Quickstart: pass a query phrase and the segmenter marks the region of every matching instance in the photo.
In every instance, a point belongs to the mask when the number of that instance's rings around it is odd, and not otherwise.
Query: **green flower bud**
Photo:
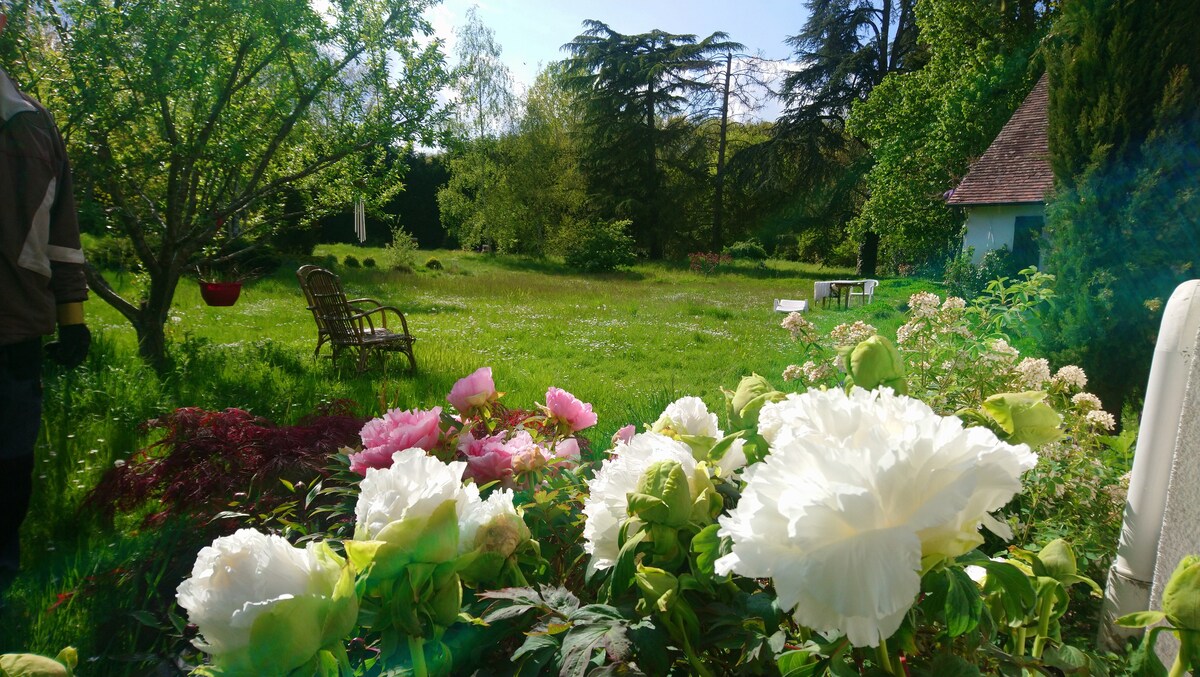
[[[641,593],[645,606],[663,613],[669,612],[678,592],[678,578],[661,568],[639,566],[634,578]]]
[[[1036,555],[1046,575],[1057,580],[1070,576],[1074,576],[1078,571],[1076,558],[1070,545],[1064,540],[1060,538],[1050,542]]]
[[[21,654],[8,654],[0,655],[0,675],[7,677],[69,677],[73,674],[72,669],[77,663],[77,654],[73,647],[68,647],[58,654],[57,660],[38,655],[25,653]]]
[[[736,391],[723,390],[726,398],[729,418],[731,423],[735,429],[753,429],[757,428],[758,412],[766,402],[782,400],[786,395],[776,390],[764,377],[754,373],[751,376],[743,377],[738,386]]]
[[[907,394],[907,385],[902,357],[892,342],[881,336],[875,335],[860,343],[851,350],[845,361],[846,370],[850,375],[854,384],[867,390],[872,390],[882,386],[890,387],[898,394]]]
[[[1163,590],[1162,609],[1172,626],[1181,630],[1192,631],[1200,631],[1200,557],[1189,555],[1181,560]]]
[[[677,461],[661,461],[651,465],[643,474],[639,481],[636,492],[630,496],[629,511],[644,521],[651,524],[662,524],[674,528],[678,528],[686,525],[692,510],[692,495],[687,476]]]

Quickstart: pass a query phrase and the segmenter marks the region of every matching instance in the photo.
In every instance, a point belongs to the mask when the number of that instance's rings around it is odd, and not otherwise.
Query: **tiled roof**
[[[1048,79],[1044,73],[1032,90],[983,155],[974,164],[946,202],[951,205],[963,206],[970,205],[1035,203],[1044,202],[1053,185],[1053,175],[1049,161],[1048,136]]]

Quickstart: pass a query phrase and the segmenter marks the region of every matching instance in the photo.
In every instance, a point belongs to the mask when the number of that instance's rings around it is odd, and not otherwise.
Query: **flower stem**
[[[425,659],[424,650],[424,640],[420,637],[408,635],[408,643],[412,659],[413,672],[415,677],[428,677],[428,670]]]
[[[881,640],[877,650],[877,656],[882,669],[889,674],[895,675],[896,673],[893,667],[886,638]]]

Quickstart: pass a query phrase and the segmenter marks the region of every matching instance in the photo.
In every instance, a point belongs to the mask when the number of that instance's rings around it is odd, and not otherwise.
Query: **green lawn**
[[[132,516],[109,528],[78,512],[80,500],[112,463],[129,457],[149,441],[140,427],[144,421],[185,405],[214,409],[241,407],[279,423],[292,423],[328,401],[350,399],[364,417],[387,409],[440,406],[453,383],[480,366],[490,366],[507,405],[528,407],[543,400],[548,386],[562,387],[595,407],[600,423],[586,434],[598,450],[624,424],[652,421],[667,403],[686,394],[701,396],[715,412],[725,412],[720,387],[734,387],[741,376],[757,371],[783,388],[781,373],[788,364],[804,361],[771,307],[774,298],[810,298],[814,280],[845,278],[853,272],[777,261],[728,265],[706,277],[678,264],[642,264],[629,271],[601,276],[578,275],[556,262],[448,251],[418,252],[415,274],[335,265],[349,295],[375,298],[404,310],[416,338],[417,375],[406,373],[404,357],[395,357],[384,369],[356,375],[349,360],[335,366],[326,355],[314,360],[315,326],[294,277],[295,261],[268,277],[248,282],[237,305],[225,308],[204,306],[194,280],[182,281],[168,327],[174,367],[162,378],[139,364],[132,327],[98,298],[87,303],[88,320],[96,338],[88,363],[76,372],[47,371],[45,412],[33,508],[24,528],[25,570],[0,608],[0,652],[27,649],[51,655],[69,643],[81,648],[81,662],[125,656],[162,630],[149,627],[140,600],[130,599],[121,572],[160,536],[143,533]],[[909,295],[937,284],[912,278],[882,280],[872,305],[847,309],[813,308],[807,316],[822,329],[861,319],[894,336]],[[380,259],[382,251],[341,245],[318,248],[317,259],[330,256]],[[445,270],[431,272],[422,265],[431,256],[440,260]],[[113,280],[127,290],[136,280],[127,275]]]

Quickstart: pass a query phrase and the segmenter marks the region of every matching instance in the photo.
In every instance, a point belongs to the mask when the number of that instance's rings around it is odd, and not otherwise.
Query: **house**
[[[1032,90],[983,155],[973,164],[968,173],[947,199],[948,205],[966,208],[967,214],[962,249],[974,248],[974,262],[978,263],[987,251],[1007,246],[1020,267],[1039,264],[1038,242],[1044,222],[1045,202],[1053,187],[1053,175],[1049,160],[1048,133],[1048,81],[1044,73]]]

